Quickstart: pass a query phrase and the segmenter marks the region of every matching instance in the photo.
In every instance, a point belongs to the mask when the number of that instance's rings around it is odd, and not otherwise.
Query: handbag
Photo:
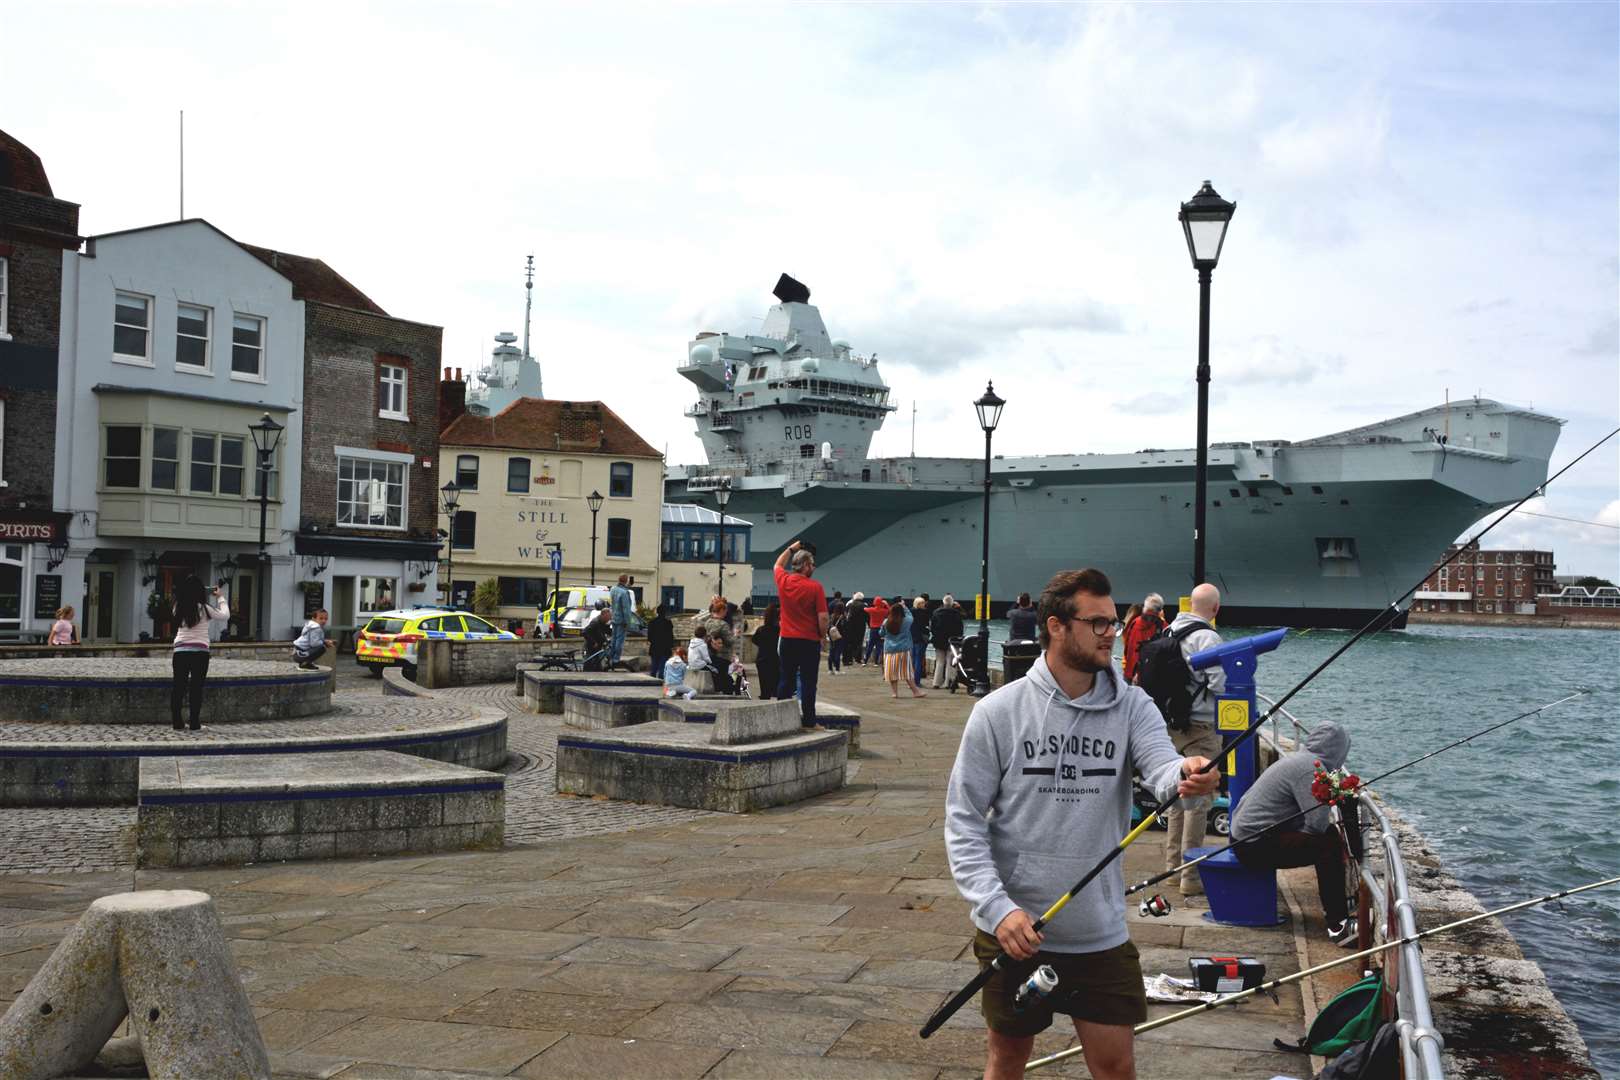
[[[842,637],[842,633],[840,629],[836,624],[829,627],[829,642],[836,642],[840,641]]]

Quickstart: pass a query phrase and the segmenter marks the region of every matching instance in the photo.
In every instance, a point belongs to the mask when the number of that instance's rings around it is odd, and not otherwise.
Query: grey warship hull
[[[720,366],[694,415],[711,464],[670,469],[665,498],[673,502],[708,502],[716,485],[730,487],[729,513],[753,522],[754,595],[774,594],[770,567],[779,548],[797,537],[817,545],[818,577],[831,592],[972,597],[980,590],[983,460],[939,458],[867,459],[864,448],[889,407],[873,363],[813,353],[825,335],[814,307],[788,299],[772,310],[765,337],[698,339],[682,372],[705,389],[701,364],[737,363],[729,377]],[[1449,543],[1481,517],[1528,494],[1544,481],[1561,420],[1488,400],[1472,399],[1305,441],[1216,444],[1209,454],[1207,577],[1223,589],[1223,620],[1233,625],[1358,628],[1420,580]],[[1194,451],[1150,450],[1135,453],[996,458],[991,466],[990,591],[997,614],[1021,591],[1036,592],[1058,570],[1090,565],[1108,572],[1121,605],[1158,591],[1172,603],[1191,589]],[[852,377],[840,371],[840,359],[863,365]],[[857,437],[835,445],[828,431]]]

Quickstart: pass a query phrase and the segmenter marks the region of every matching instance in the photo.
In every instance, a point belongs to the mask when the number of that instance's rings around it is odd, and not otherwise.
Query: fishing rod
[[[1243,998],[1267,992],[1327,970],[1381,953],[1398,946],[1414,943],[1428,937],[1475,923],[1620,882],[1620,875],[1516,903],[1402,937],[1259,985],[1135,1026],[1134,1033],[1140,1034],[1235,1002]],[[1075,1046],[1030,1062],[1025,1071],[1037,1069],[1081,1053],[1084,1047]]]
[[[1357,793],[1371,789],[1373,785],[1449,750],[1465,744],[1517,721],[1543,712],[1591,693],[1589,688],[1578,688],[1575,692],[1557,700],[1542,705],[1482,729],[1429,752],[1362,783],[1357,787]],[[1242,841],[1235,840],[1223,847],[1211,850],[1174,868],[1144,880],[1126,889],[1124,895],[1128,896],[1159,883],[1207,860],[1228,851],[1242,843],[1253,841],[1320,808],[1316,806],[1299,811],[1264,828]]]
[[[1610,439],[1620,432],[1616,427],[1504,512],[1466,543],[1459,546],[1412,586],[1403,592],[1272,705],[1250,728],[1224,747],[1222,754],[1206,762],[1193,776],[1219,770],[1220,761],[1259,733],[1265,723],[1355,644],[1400,616],[1400,603],[1416,592],[1429,577],[1475,545],[1514,512]],[[1137,827],[1131,830],[1069,890],[1055,901],[1030,927],[1037,935],[1068,903],[1117,858],[1145,831],[1180,800],[1179,784]],[[927,1039],[981,989],[1011,958],[1003,949],[959,991],[939,1007],[918,1032],[921,1038]]]

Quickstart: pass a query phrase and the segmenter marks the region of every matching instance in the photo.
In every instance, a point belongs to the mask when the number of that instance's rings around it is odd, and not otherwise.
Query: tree
[[[1614,587],[1615,583],[1605,579],[1592,576],[1585,576],[1576,581],[1575,585],[1586,589],[1590,591],[1600,587]]]
[[[487,617],[494,616],[502,604],[498,578],[488,578],[479,582],[474,591],[471,605],[474,613]]]

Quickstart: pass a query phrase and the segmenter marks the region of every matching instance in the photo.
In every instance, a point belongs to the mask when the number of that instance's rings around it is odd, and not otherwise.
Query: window
[[[611,557],[630,557],[631,520],[623,518],[609,518],[607,528],[606,554]]]
[[[407,401],[408,368],[387,364],[381,364],[378,369],[378,408],[380,417],[401,420],[408,420]]]
[[[24,561],[22,544],[9,544],[0,549],[0,626],[15,629],[21,622]]]
[[[613,497],[631,497],[633,493],[633,464],[628,462],[613,462],[610,466],[610,474],[609,495]]]
[[[513,457],[508,459],[508,472],[506,488],[508,493],[527,493],[530,489],[530,459],[526,458]]]
[[[701,534],[701,550],[694,545],[693,554],[701,561],[714,561],[717,556],[717,549],[718,533],[707,531]]]
[[[189,490],[194,493],[213,494],[215,490],[216,435],[193,434],[191,438],[191,458]]]
[[[137,426],[109,426],[105,429],[106,449],[104,459],[104,487],[139,489],[143,439],[143,429]]]
[[[152,489],[172,492],[177,490],[178,480],[180,433],[178,429],[153,428],[153,448],[150,485]]]
[[[502,606],[540,606],[545,602],[547,587],[546,579],[540,578],[503,577],[498,578]]]
[[[475,616],[463,614],[461,618],[465,624],[466,632],[474,634],[484,634],[495,635],[501,632],[495,626],[484,620]]]
[[[8,272],[8,259],[0,256],[0,339],[9,338],[7,317],[8,309],[8,289],[9,285]]]
[[[807,459],[815,457],[815,448],[814,444],[802,444],[799,448],[799,458]]]
[[[465,491],[474,491],[478,490],[479,466],[479,458],[475,455],[458,455],[456,462],[455,484]]]
[[[473,550],[476,545],[476,512],[462,510],[455,513],[451,528],[451,547],[456,550]]]
[[[233,320],[231,373],[235,377],[264,380],[264,364],[263,360],[265,320],[260,317],[236,313]]]
[[[747,544],[745,535],[737,532],[730,532],[725,535],[725,560],[730,563],[741,563],[747,560]]]
[[[265,468],[259,468],[257,451],[255,454],[255,482],[253,490],[253,499],[259,498],[262,490],[266,487],[265,482],[268,478],[268,498],[274,500],[279,498],[279,471],[277,467],[277,459],[280,451],[278,447],[277,453],[271,455]]]
[[[337,523],[341,526],[401,529],[405,527],[404,504],[404,463],[339,456]]]
[[[221,495],[233,495],[240,496],[243,492],[245,441],[242,437],[221,436],[219,442],[219,479],[218,490]]]
[[[661,547],[661,555],[664,560],[672,560],[680,558],[676,553],[678,534],[666,531],[662,534]]]
[[[441,618],[440,623],[440,628],[444,633],[459,634],[464,632],[465,624],[461,615],[448,615]]]
[[[211,308],[181,303],[178,307],[176,326],[176,347],[175,362],[178,367],[201,371],[205,371],[209,368],[210,351]]]
[[[115,295],[115,310],[113,344],[114,358],[127,362],[150,364],[150,331],[152,303],[152,298],[140,294],[118,291]]]
[[[384,578],[360,577],[359,581],[358,612],[365,613],[390,610],[395,606],[396,578]]]

